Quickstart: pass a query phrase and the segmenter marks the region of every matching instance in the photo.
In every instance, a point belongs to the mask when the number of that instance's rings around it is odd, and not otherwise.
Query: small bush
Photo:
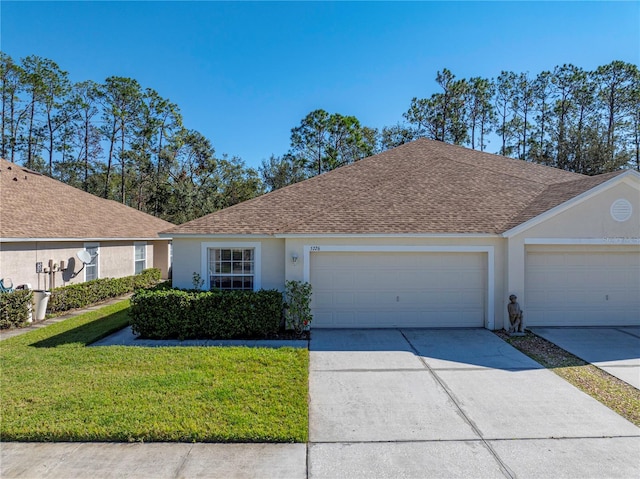
[[[293,330],[300,336],[304,330],[308,329],[313,318],[310,307],[312,291],[311,284],[307,282],[295,281],[286,281],[286,302],[285,309],[286,327]]]
[[[7,329],[11,327],[19,327],[24,326],[27,322],[32,305],[33,296],[33,292],[29,290],[14,290],[13,292],[0,293],[0,329]]]
[[[151,268],[143,271],[140,274],[121,278],[108,278],[98,279],[82,283],[56,288],[52,292],[48,305],[48,312],[55,313],[88,306],[105,300],[133,292],[138,289],[150,287],[156,284],[161,278],[161,273],[159,269]]]
[[[131,320],[133,332],[141,337],[155,339],[221,339],[244,338],[265,338],[278,333],[283,309],[283,294],[275,290],[261,290],[256,292],[242,291],[211,291],[207,292],[159,289],[157,290],[140,290],[132,297]]]

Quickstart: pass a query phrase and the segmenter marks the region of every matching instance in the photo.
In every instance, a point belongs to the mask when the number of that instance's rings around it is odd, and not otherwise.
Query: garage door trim
[[[640,245],[640,237],[608,237],[604,238],[524,238],[524,244],[527,245],[595,245],[606,245],[610,246],[617,245]]]
[[[494,316],[495,308],[494,300],[495,296],[495,283],[494,250],[494,246],[405,246],[383,245],[304,245],[303,250],[304,262],[303,277],[306,282],[310,282],[310,257],[312,253],[327,252],[350,252],[357,253],[362,252],[385,253],[435,253],[439,252],[446,253],[487,253],[487,292],[485,318],[485,328],[492,330],[494,329],[495,320]]]

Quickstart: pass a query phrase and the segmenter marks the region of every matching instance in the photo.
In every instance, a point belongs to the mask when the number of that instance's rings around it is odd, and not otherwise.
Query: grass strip
[[[616,377],[568,352],[554,344],[528,331],[525,336],[511,337],[505,331],[495,331],[497,335],[510,344],[548,369],[552,371],[576,387],[594,398],[634,424],[640,427],[640,391],[634,387]]]
[[[308,350],[287,348],[276,349],[233,347],[172,347],[150,348],[117,346],[91,347],[86,346],[127,325],[129,302],[124,301],[0,342],[0,398],[2,405],[2,421],[0,425],[0,439],[4,441],[119,441],[240,442],[306,442],[308,435]]]

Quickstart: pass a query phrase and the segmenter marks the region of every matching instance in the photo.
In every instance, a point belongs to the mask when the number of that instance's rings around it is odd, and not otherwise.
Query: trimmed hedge
[[[0,329],[7,329],[11,327],[19,327],[24,326],[27,322],[32,305],[33,296],[33,292],[29,290],[15,290],[11,292],[0,293]]]
[[[222,339],[245,338],[267,338],[279,332],[283,309],[283,294],[277,290],[243,291],[189,291],[174,289],[167,290],[162,288],[154,290],[141,290],[136,292],[131,301],[131,323],[133,332],[143,338],[156,339]]]
[[[47,309],[49,313],[54,313],[63,312],[71,309],[82,308],[112,298],[124,295],[133,292],[138,289],[145,288],[155,285],[161,278],[161,273],[159,269],[155,268],[150,268],[137,275],[119,278],[108,278],[98,279],[82,283],[74,284],[58,288],[52,290]]]

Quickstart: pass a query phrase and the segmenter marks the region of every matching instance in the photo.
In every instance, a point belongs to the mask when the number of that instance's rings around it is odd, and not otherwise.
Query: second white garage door
[[[319,328],[452,327],[480,327],[484,326],[487,271],[486,254],[476,253],[321,253],[310,254],[310,281],[313,287],[312,306],[314,317],[312,327]]]
[[[531,252],[527,254],[526,273],[526,295],[525,322],[527,326],[589,326],[640,325],[640,255],[637,251],[609,253],[602,251],[590,252],[561,252],[555,253]]]

